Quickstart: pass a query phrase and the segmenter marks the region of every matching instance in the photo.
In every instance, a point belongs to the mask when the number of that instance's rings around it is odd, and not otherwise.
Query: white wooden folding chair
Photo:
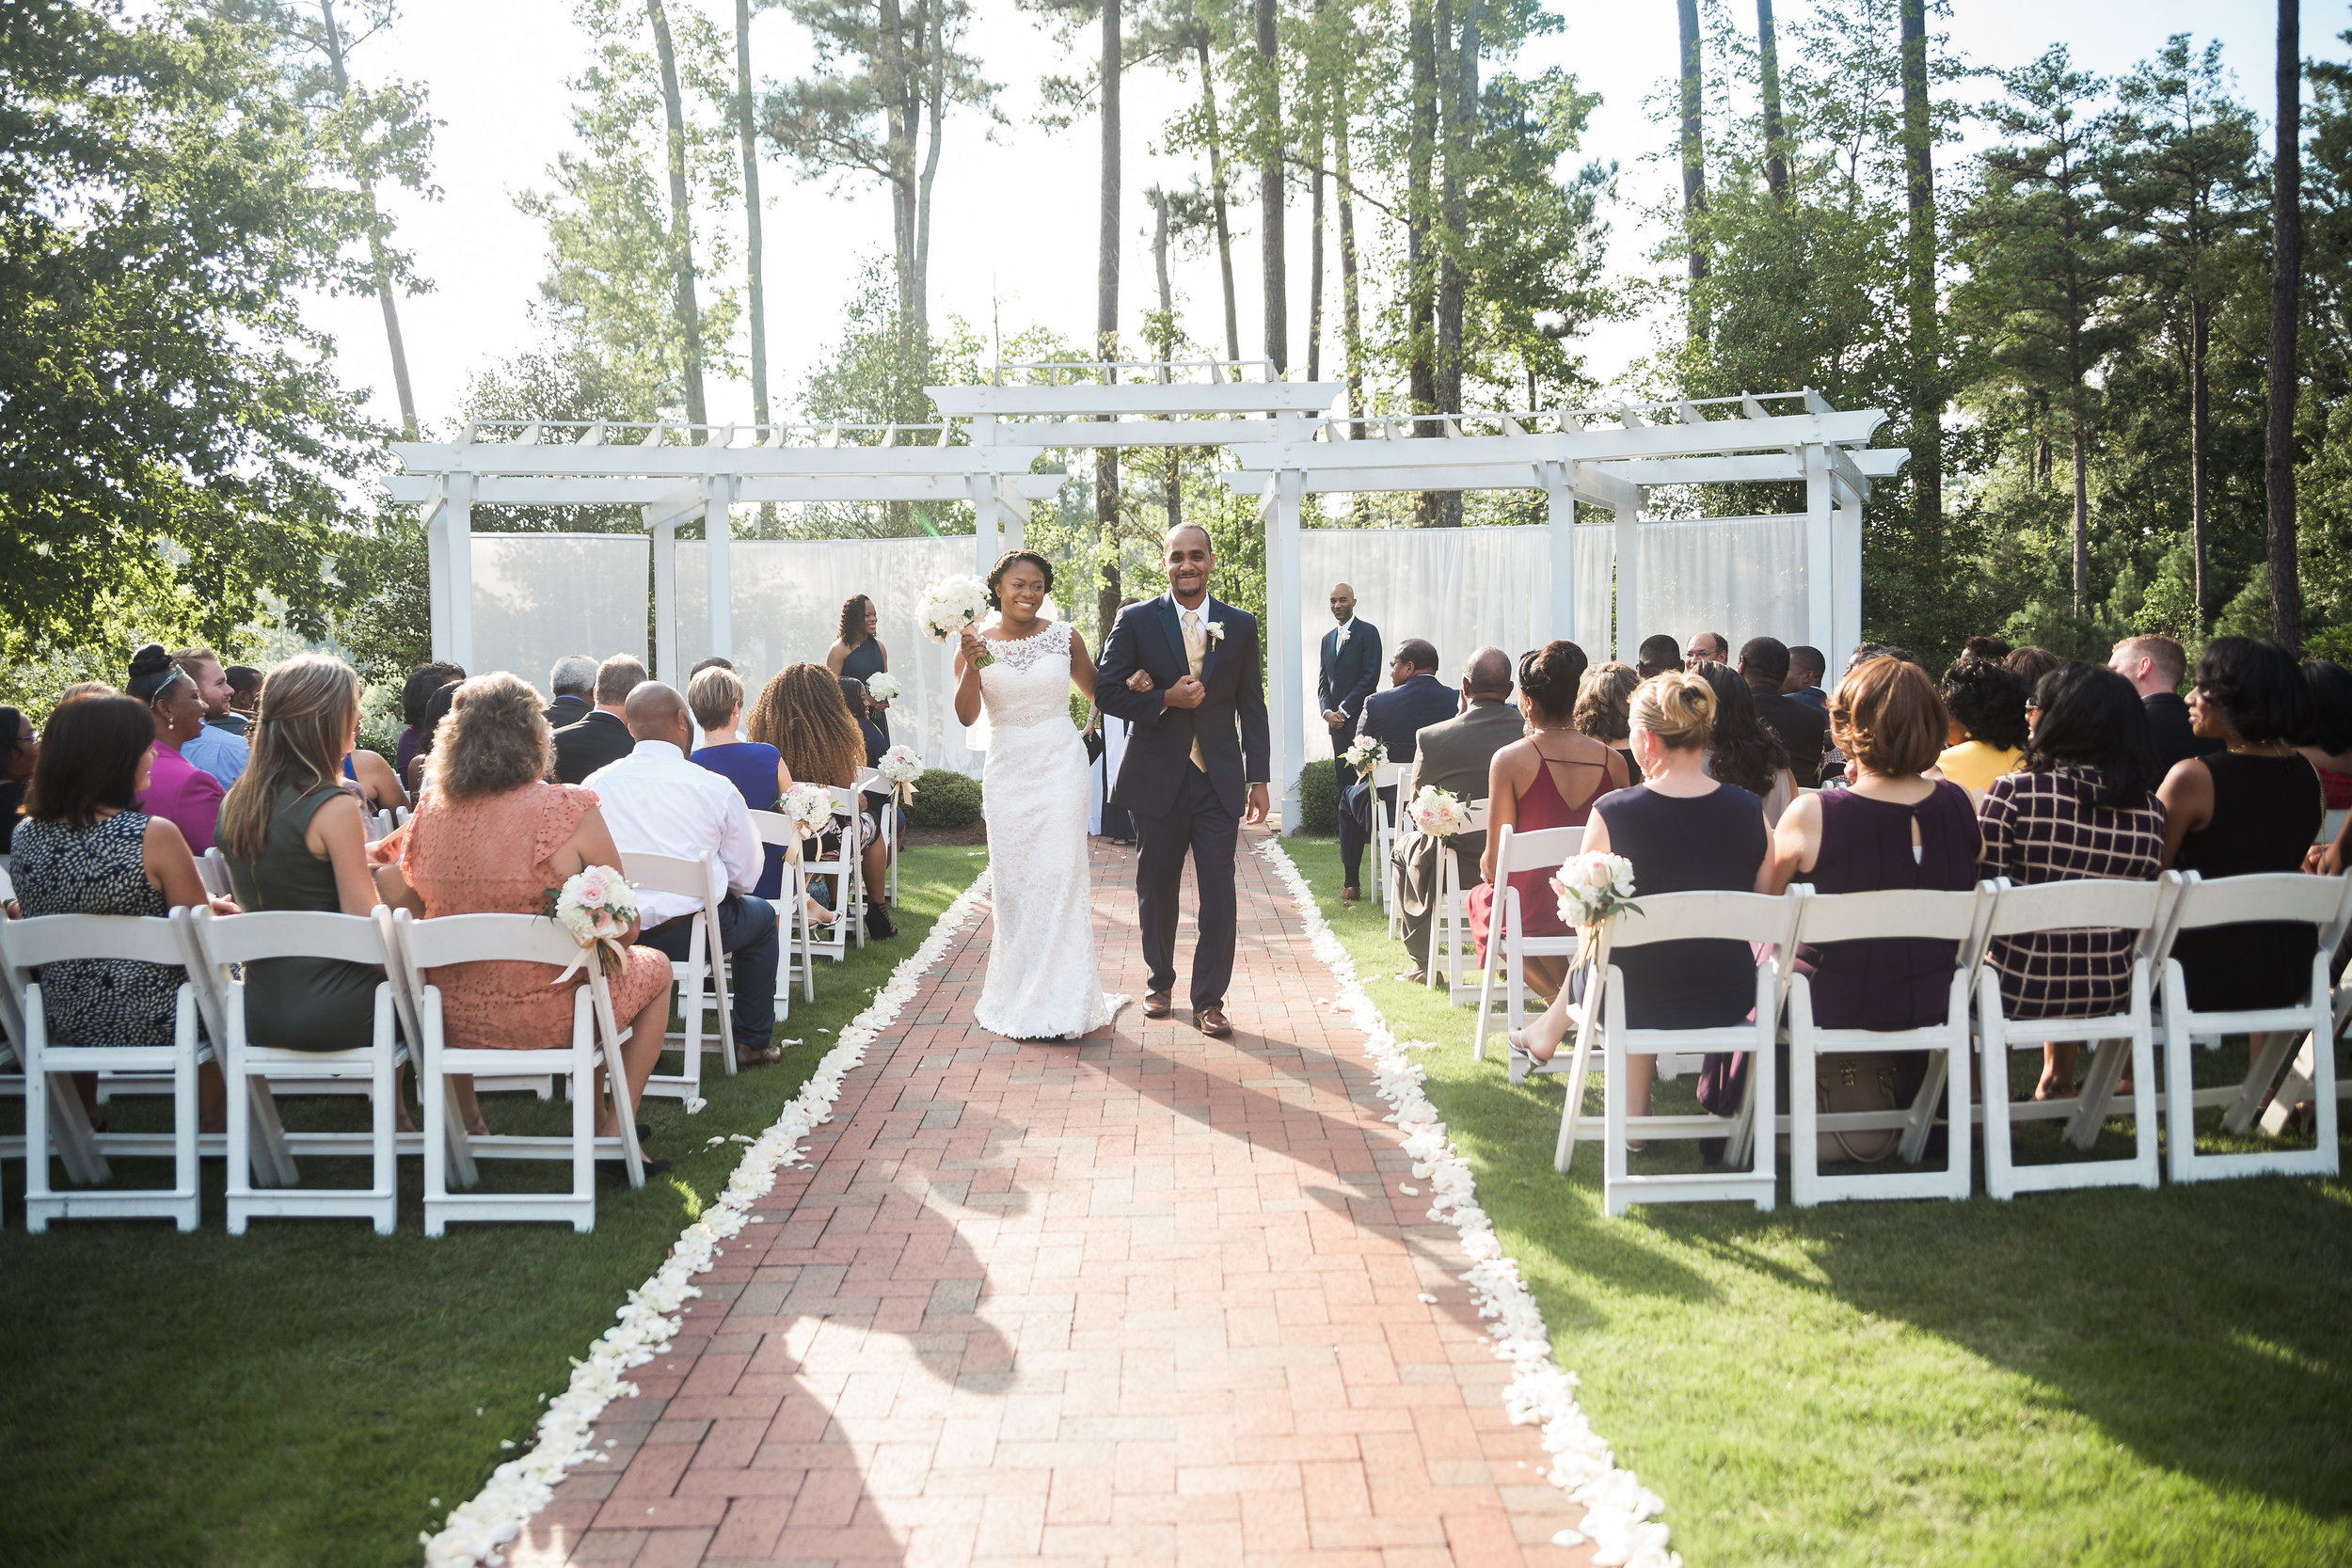
[[[1476,963],[1476,945],[1470,936],[1467,915],[1467,890],[1462,884],[1454,838],[1444,842],[1438,856],[1438,892],[1431,917],[1429,946],[1424,966],[1425,987],[1436,989],[1442,973],[1452,1006],[1464,1006],[1478,994],[1478,988],[1471,980],[1469,968]],[[1489,801],[1483,799],[1468,802],[1469,827],[1456,838],[1486,832]]]
[[[1555,935],[1533,935],[1526,930],[1526,912],[1510,877],[1529,871],[1555,869],[1580,851],[1584,830],[1579,826],[1520,832],[1509,824],[1499,829],[1493,886],[1498,890],[1491,917],[1486,958],[1483,968],[1473,1044],[1473,1059],[1482,1058],[1490,1019],[1493,989],[1499,970],[1505,974],[1506,1029],[1516,1031],[1524,1025],[1526,1011],[1524,959],[1531,957],[1575,958],[1580,939],[1575,931]]]
[[[2352,877],[2321,878],[2294,873],[2246,875],[2207,880],[2189,871],[2174,906],[2163,965],[2161,1041],[2164,1049],[2169,1175],[2175,1183],[2265,1174],[2335,1176],[2339,1169],[2333,1006],[2328,976],[2329,961],[2352,917]],[[2184,931],[2258,922],[2308,922],[2316,928],[2308,989],[2296,1001],[2280,1006],[2235,1011],[2197,1011],[2189,1005],[2184,966],[2170,949]],[[2196,1111],[2202,1106],[2224,1105],[2223,1130],[2233,1135],[2247,1132],[2268,1098],[2290,1053],[2299,1049],[2292,1085],[2280,1085],[2286,1105],[2307,1091],[2314,1101],[2317,1137],[2313,1148],[2205,1154],[2196,1150]],[[2249,1035],[2251,1065],[2241,1084],[2200,1091],[2194,1088],[2192,1069],[2195,1046],[2217,1047],[2230,1035]]]
[[[853,927],[858,947],[866,945],[862,916],[864,909],[856,791],[839,786],[830,790],[838,837],[834,858],[826,861],[804,858],[820,841],[814,839],[803,841],[803,882],[818,878],[830,878],[831,907],[837,916],[829,924],[809,921],[807,946],[810,953],[840,961],[847,958]]]
[[[1398,936],[1400,916],[1397,901],[1397,872],[1391,857],[1398,834],[1402,781],[1410,765],[1391,762],[1375,769],[1373,776],[1370,852],[1375,855],[1377,871],[1376,895],[1387,913],[1387,936],[1393,941]],[[1379,792],[1385,787],[1391,793],[1385,802]]]
[[[1981,1053],[1985,1179],[1988,1196],[2006,1200],[2022,1193],[2120,1185],[2153,1188],[2158,1184],[2156,1097],[2153,1056],[2153,974],[2179,877],[2169,872],[2151,881],[2091,879],[2014,887],[2002,879],[1986,931],[1988,939],[2086,929],[2120,929],[2132,937],[2135,951],[2124,1009],[2093,1018],[2011,1019],[2007,1017],[1996,969],[1987,964],[1978,977],[1977,1032]],[[2078,1149],[2093,1148],[2113,1101],[2113,1089],[2127,1064],[2133,1078],[2130,1109],[2135,1124],[2135,1152],[2128,1157],[2022,1165],[2012,1160],[2012,1127],[2027,1120],[2066,1118],[2065,1141]],[[2010,1053],[2070,1040],[2096,1045],[2081,1089],[2072,1098],[2017,1103],[2010,1099]]]
[[[779,813],[754,809],[747,813],[755,834],[763,846],[780,847],[785,852],[784,874],[775,906],[779,926],[780,951],[776,985],[777,1021],[788,1020],[793,982],[800,981],[804,1000],[814,1001],[813,922],[807,919],[805,868],[799,858],[802,842],[795,823]]]
[[[232,887],[223,851],[217,846],[207,848],[198,860],[198,867],[208,895],[217,897],[232,896]]]
[[[1796,899],[1734,892],[1692,892],[1640,897],[1641,913],[1624,912],[1604,926],[1594,962],[1596,975],[1577,1014],[1577,1044],[1567,1065],[1565,1095],[1554,1169],[1567,1172],[1578,1136],[1599,1132],[1604,1143],[1604,1208],[1611,1216],[1622,1215],[1634,1202],[1746,1201],[1768,1212],[1776,1204],[1774,1139],[1742,1134],[1742,1128],[1775,1127],[1775,1046],[1779,1007],[1792,966]],[[1708,1028],[1631,1028],[1627,1020],[1627,980],[1613,958],[1624,948],[1698,940],[1731,941],[1772,948],[1770,958],[1756,964],[1753,1015],[1741,1023]],[[1627,1063],[1632,1055],[1749,1052],[1743,1106],[1736,1118],[1701,1114],[1631,1117],[1627,1100]],[[1725,1164],[1714,1172],[1633,1176],[1629,1170],[1628,1139],[1727,1139]],[[1604,1113],[1597,1130],[1581,1108],[1597,1042],[1602,1054]]]
[[[26,1227],[38,1233],[57,1218],[166,1217],[184,1233],[199,1223],[198,1067],[214,1053],[199,1037],[197,993],[186,978],[185,911],[175,911],[170,918],[81,914],[41,916],[8,923],[1,953],[22,1003],[24,1033],[25,1101]],[[169,1074],[174,1126],[168,1141],[174,1179],[168,1188],[54,1192],[49,1174],[51,1094],[36,1091],[72,1073],[111,1069]],[[180,969],[171,1039],[52,1045],[37,972],[45,966],[85,959],[129,960]]]
[[[79,1097],[69,1079],[52,1075],[46,1084],[51,1143],[71,1181],[83,1186],[98,1186],[111,1180],[111,1172]],[[24,1099],[29,1085],[24,1069],[28,1041],[18,974],[6,960],[7,932],[14,923],[0,917],[0,1098]],[[21,1133],[0,1136],[0,1159],[24,1159],[26,1138]],[[13,887],[0,887],[0,895],[13,898]]]
[[[393,811],[389,809],[370,812],[362,809],[363,824],[366,838],[369,843],[377,842],[390,833],[396,827]]]
[[[1971,991],[1998,891],[1989,880],[1970,892],[1892,890],[1821,896],[1797,887],[1797,942],[1812,945],[1884,938],[1951,942],[1955,954],[1943,1022],[1902,1030],[1825,1029],[1815,1020],[1809,976],[1794,974],[1788,996],[1790,1101],[1788,1116],[1792,1201],[1799,1208],[1840,1200],[1928,1197],[1964,1199],[1970,1195],[1973,1122],[1970,1105]],[[1858,1053],[1925,1053],[1921,1085],[1911,1105],[1885,1112],[1822,1113],[1814,1093],[1816,1069],[1821,1057]],[[1872,1175],[1822,1175],[1818,1142],[1820,1133],[1899,1130],[1898,1150],[1905,1169]],[[1942,1171],[1917,1169],[1948,1082],[1947,1162]]]
[[[666,1036],[665,1050],[674,1042],[683,1056],[681,1071],[671,1075],[656,1069],[643,1092],[691,1103],[700,1098],[705,1011],[716,1010],[715,1040],[728,1077],[737,1071],[727,977],[718,911],[727,891],[723,867],[707,850],[693,859],[624,850],[621,868],[625,878],[638,888],[698,898],[702,905],[693,916],[688,958],[671,962],[681,1029]]]
[[[440,989],[429,977],[436,971],[484,961],[519,961],[563,968],[580,959],[581,951],[569,934],[550,920],[521,914],[469,914],[418,921],[400,910],[394,916],[394,953],[421,1014],[421,1091],[426,1124],[423,1142],[425,1235],[440,1236],[452,1222],[507,1220],[569,1222],[577,1232],[593,1230],[596,1217],[596,1160],[601,1151],[619,1155],[632,1188],[644,1186],[643,1162],[620,1046],[628,1035],[614,1020],[605,978],[596,963],[586,965],[589,979],[574,990],[572,1037],[567,1045],[547,1049],[455,1049],[446,1045]],[[518,1068],[569,1078],[573,1125],[569,1136],[468,1135],[452,1126],[453,1108],[447,1083],[451,1075],[510,1072]],[[569,1160],[572,1179],[568,1192],[451,1192],[448,1181],[455,1142],[463,1142],[467,1159],[509,1158]],[[596,1074],[600,1067],[619,1132],[615,1139],[596,1137]]]
[[[351,1216],[370,1219],[377,1235],[391,1235],[396,1224],[398,1069],[408,1058],[397,1037],[392,990],[389,977],[373,992],[371,1043],[365,1048],[323,1052],[256,1046],[248,1038],[247,993],[241,966],[279,958],[328,958],[390,969],[386,925],[373,917],[312,911],[262,911],[225,917],[192,910],[189,928],[202,974],[218,1002],[206,1015],[217,1019],[227,1086],[227,1227],[230,1234],[243,1234],[253,1217]],[[284,1132],[275,1114],[273,1081],[310,1084],[322,1080],[357,1084],[372,1101],[366,1152],[371,1161],[371,1185],[355,1189],[304,1189],[294,1186],[293,1152],[307,1141]],[[348,1138],[329,1133],[323,1141],[341,1152]],[[278,1178],[260,1189],[252,1178],[258,1170]]]
[[[859,770],[854,786],[861,796],[872,798],[878,813],[880,836],[886,848],[887,867],[882,895],[886,906],[896,906],[898,895],[899,841],[896,787],[875,768],[866,768]]]

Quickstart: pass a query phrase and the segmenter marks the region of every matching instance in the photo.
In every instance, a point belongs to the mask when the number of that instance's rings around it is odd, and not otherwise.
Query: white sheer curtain
[[[476,533],[471,535],[474,663],[470,673],[510,672],[545,692],[549,670],[558,657],[576,653],[598,659],[624,652],[644,658],[647,646],[650,541],[644,534]]]
[[[914,623],[914,605],[923,589],[939,578],[971,570],[971,540],[966,536],[939,539],[787,541],[732,540],[728,553],[734,640],[731,660],[752,693],[786,665],[803,661],[821,664],[837,634],[841,604],[855,593],[872,597],[879,614],[879,636],[903,690],[887,716],[892,740],[914,748],[928,765],[977,775],[981,758],[952,714],[951,644],[935,645]],[[709,653],[706,546],[696,540],[677,544],[678,651],[688,667]]]
[[[1638,529],[1637,633],[1627,645],[1637,646],[1641,637],[1663,632],[1685,643],[1701,631],[1723,631],[1734,651],[1750,637],[1770,636],[1793,643],[1806,641],[1804,516],[1801,514],[1644,523]]]

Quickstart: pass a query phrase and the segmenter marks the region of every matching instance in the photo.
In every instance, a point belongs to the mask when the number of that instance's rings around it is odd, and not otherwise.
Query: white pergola
[[[1259,497],[1267,536],[1266,625],[1275,778],[1283,782],[1284,823],[1296,830],[1298,768],[1306,752],[1299,649],[1301,501],[1307,494],[1540,489],[1549,499],[1551,626],[1574,626],[1576,502],[1613,515],[1617,641],[1630,641],[1636,530],[1647,524],[1653,487],[1802,480],[1805,485],[1806,631],[1825,650],[1860,639],[1861,510],[1877,482],[1897,474],[1908,452],[1867,446],[1886,417],[1883,410],[1837,411],[1813,391],[1588,409],[1347,420],[1328,417],[1343,384],[1245,378],[1239,363],[1154,363],[1001,366],[989,385],[927,388],[943,423],[884,426],[475,423],[456,442],[395,444],[406,471],[385,480],[391,499],[421,508],[430,540],[435,654],[471,667],[470,516],[474,505],[639,505],[653,541],[656,668],[676,669],[675,531],[699,516],[707,545],[711,652],[732,653],[726,519],[730,506],[775,501],[972,502],[977,518],[973,561],[981,572],[1021,534],[1027,503],[1051,497],[1069,476],[1028,472],[1043,451],[1212,445],[1234,450],[1241,467],[1223,478],[1235,491]]]

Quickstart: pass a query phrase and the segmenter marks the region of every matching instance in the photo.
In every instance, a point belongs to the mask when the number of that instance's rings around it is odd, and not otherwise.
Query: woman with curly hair
[[[1611,660],[1593,666],[1582,677],[1571,720],[1576,730],[1611,747],[1625,761],[1630,781],[1640,783],[1640,774],[1631,755],[1629,736],[1629,701],[1642,677],[1633,665]]]
[[[1946,671],[1937,692],[1947,714],[1949,742],[1936,761],[1943,777],[1963,786],[1973,799],[1980,799],[1994,779],[2021,767],[2029,731],[2026,716],[2027,692],[2024,682],[2008,668],[1988,658],[1963,656]]]
[[[824,666],[801,662],[783,669],[767,682],[742,728],[748,740],[775,748],[792,780],[846,789],[853,786],[866,756],[865,738],[846,705],[835,674]],[[862,804],[856,821],[866,887],[880,891],[887,877],[887,847],[881,840],[875,809]],[[884,939],[898,934],[878,892],[868,899],[866,924],[869,936]],[[831,901],[838,918],[838,899]]]
[[[1759,797],[1767,821],[1775,824],[1799,789],[1785,745],[1775,732],[1763,723],[1748,682],[1726,665],[1706,660],[1691,672],[1705,680],[1715,697],[1706,770],[1712,777]]]
[[[827,653],[826,666],[837,679],[854,680],[862,684],[889,669],[887,649],[877,639],[879,616],[873,601],[866,594],[853,594],[842,605],[837,639]],[[887,702],[875,700],[873,721],[887,735]]]

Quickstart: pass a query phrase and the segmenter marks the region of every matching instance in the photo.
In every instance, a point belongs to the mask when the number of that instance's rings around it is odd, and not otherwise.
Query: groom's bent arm
[[[1125,683],[1139,668],[1136,626],[1129,613],[1123,610],[1114,625],[1098,665],[1095,702],[1102,711],[1141,726],[1155,727],[1161,722],[1166,707],[1164,689],[1156,689],[1142,692],[1133,691]]]

